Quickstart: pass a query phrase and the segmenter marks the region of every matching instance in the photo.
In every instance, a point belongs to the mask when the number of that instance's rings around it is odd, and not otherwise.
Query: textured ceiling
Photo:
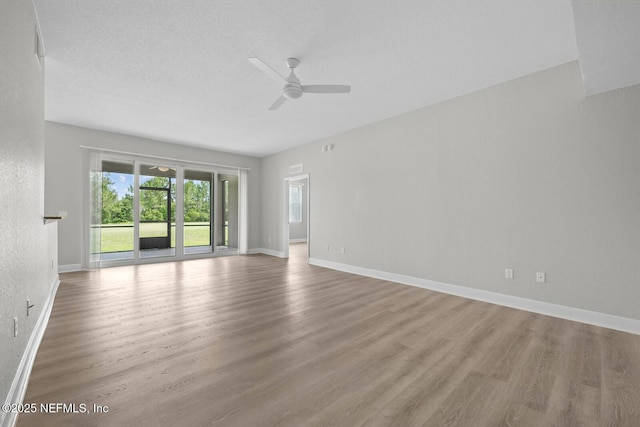
[[[141,0],[35,0],[46,49],[46,120],[232,152],[262,156],[577,59],[578,57],[571,0],[450,0],[446,1],[406,0],[391,2],[384,0],[177,1]],[[284,58],[297,56],[302,62],[296,71],[303,84],[351,84],[352,92],[347,95],[304,95],[301,99],[287,102],[276,112],[267,109],[280,94],[280,86],[246,61],[255,55],[285,75]]]
[[[573,7],[575,18],[576,35],[585,91],[589,95],[633,85],[640,84],[640,1],[609,0],[605,1],[583,0],[573,0]]]

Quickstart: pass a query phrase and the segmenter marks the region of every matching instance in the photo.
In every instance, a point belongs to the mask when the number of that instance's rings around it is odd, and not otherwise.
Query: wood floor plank
[[[293,245],[290,260],[260,255],[224,257],[60,274],[62,279],[47,328],[35,362],[24,402],[40,404],[53,403],[107,405],[108,413],[36,413],[19,415],[18,426],[329,426],[446,426],[640,426],[640,336],[614,331],[379,280],[307,265],[305,245]]]

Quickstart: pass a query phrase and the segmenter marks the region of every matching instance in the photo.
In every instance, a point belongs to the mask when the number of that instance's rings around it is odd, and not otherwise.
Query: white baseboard
[[[82,265],[80,264],[71,264],[67,265],[59,265],[58,268],[58,272],[61,273],[72,272],[81,271],[82,269]]]
[[[263,254],[277,257],[282,258],[284,258],[284,252],[263,248],[254,248],[248,250],[248,254]]]
[[[44,304],[43,308],[32,332],[13,381],[5,402],[11,405],[17,405],[22,403],[27,389],[28,382],[35,360],[38,349],[47,326],[55,298],[60,282],[57,276],[53,284],[52,282],[50,293],[47,300]],[[17,420],[18,413],[10,412],[6,413],[2,411],[0,414],[0,426],[5,427],[10,427],[14,426]]]
[[[289,243],[305,243],[307,242],[307,238],[297,238],[295,239],[291,239],[290,238]]]
[[[333,262],[310,257],[309,264],[363,276],[396,282],[402,284],[418,287],[458,296],[523,310],[579,322],[640,335],[640,320],[628,318],[592,311],[508,295],[450,284],[393,273]]]

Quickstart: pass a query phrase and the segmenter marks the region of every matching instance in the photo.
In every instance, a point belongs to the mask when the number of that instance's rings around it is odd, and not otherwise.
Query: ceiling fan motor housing
[[[252,64],[265,74],[278,82],[284,81],[284,85],[282,88],[282,93],[269,109],[271,111],[277,110],[285,101],[301,98],[303,93],[332,94],[349,93],[351,88],[347,85],[329,85],[325,84],[315,85],[308,85],[302,86],[300,80],[295,74],[294,69],[299,65],[300,61],[295,58],[289,58],[285,61],[287,66],[290,70],[289,76],[285,78],[272,68],[257,57],[252,57],[248,59]]]
[[[301,97],[303,93],[301,86],[299,83],[291,82],[285,85],[283,89],[283,96],[288,99],[297,99]]]

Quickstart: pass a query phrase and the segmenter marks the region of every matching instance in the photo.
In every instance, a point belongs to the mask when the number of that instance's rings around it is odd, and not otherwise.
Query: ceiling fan
[[[175,170],[177,169],[164,166],[160,166],[157,165],[149,167],[149,170],[156,169],[157,169],[161,172],[167,172],[170,170],[176,171]]]
[[[272,111],[277,109],[288,99],[298,99],[305,93],[313,93],[332,94],[349,93],[352,88],[348,85],[301,85],[299,78],[295,75],[294,70],[301,62],[295,58],[288,58],[285,62],[290,71],[289,77],[285,78],[268,65],[258,58],[253,57],[247,59],[256,67],[270,77],[280,83],[284,83],[281,96],[268,109]]]

